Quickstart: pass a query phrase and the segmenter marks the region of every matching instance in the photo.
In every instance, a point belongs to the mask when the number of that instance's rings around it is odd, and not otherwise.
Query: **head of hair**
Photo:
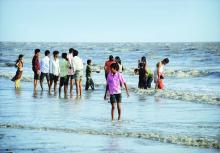
[[[73,52],[73,56],[78,56],[78,51],[74,49]]]
[[[141,62],[145,62],[146,64],[146,58],[147,57],[143,56],[142,55]]]
[[[35,55],[40,52],[40,49],[35,49]]]
[[[120,64],[121,64],[121,60],[119,56],[116,56],[115,59],[116,62]]]
[[[164,60],[162,61],[164,64],[168,64],[169,63],[169,59],[168,58],[164,58],[166,59],[162,59]]]
[[[22,54],[21,53],[18,57],[18,59],[22,59],[24,55]]]
[[[50,51],[48,50],[45,51],[45,56],[48,56],[50,53]]]
[[[114,58],[111,54],[109,57],[110,62],[111,61],[115,60],[114,59]]]
[[[53,54],[54,58],[58,53],[59,55],[59,51],[55,50],[54,52],[53,50]]]
[[[62,53],[62,58],[66,59],[67,57],[67,53]]]
[[[73,53],[74,49],[72,48],[70,48],[69,51],[69,53]]]
[[[88,59],[87,62],[88,65],[91,64],[92,60],[90,59]]]
[[[119,69],[119,65],[116,63],[112,63],[110,66],[111,69],[115,69],[117,72]]]

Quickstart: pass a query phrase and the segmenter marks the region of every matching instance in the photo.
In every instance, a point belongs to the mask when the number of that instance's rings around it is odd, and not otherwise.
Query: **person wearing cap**
[[[16,61],[15,67],[17,67],[17,70],[15,76],[10,80],[13,81],[15,82],[15,86],[16,90],[18,88],[20,88],[20,81],[22,76],[23,70],[23,56],[21,53],[18,57],[18,59]]]
[[[110,71],[110,65],[113,63],[115,63],[114,58],[111,54],[109,57],[109,60],[105,62],[104,71],[105,69],[105,77],[107,81],[108,72],[109,74]]]
[[[32,69],[34,73],[34,90],[35,92],[37,87],[38,81],[39,79],[40,81],[40,59],[39,61],[40,55],[40,49],[35,49],[35,54],[32,60]]]

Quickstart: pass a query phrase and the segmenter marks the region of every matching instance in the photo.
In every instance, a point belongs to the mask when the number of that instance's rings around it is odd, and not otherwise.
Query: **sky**
[[[0,41],[43,42],[205,42],[220,41],[220,0],[35,0],[0,0]]]

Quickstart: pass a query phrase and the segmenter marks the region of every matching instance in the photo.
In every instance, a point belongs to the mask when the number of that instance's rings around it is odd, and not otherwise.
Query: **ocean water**
[[[0,42],[0,152],[94,152],[185,152],[219,152],[220,145],[220,43],[45,43],[37,43],[25,42],[21,43],[9,42]],[[101,73],[94,73],[93,77],[96,87],[96,91],[83,91],[83,96],[79,100],[75,97],[66,99],[58,97],[54,95],[48,95],[47,87],[42,93],[39,86],[37,93],[33,93],[33,73],[31,69],[31,61],[35,47],[42,50],[42,58],[44,50],[48,49],[52,51],[56,49],[62,52],[67,52],[70,47],[76,48],[85,63],[87,59],[92,59],[94,66]],[[105,83],[103,67],[104,63],[110,54],[120,57],[125,68],[124,75],[130,91],[130,96],[128,99],[123,90],[122,109],[123,107],[122,121],[111,122],[110,117],[111,106],[108,102],[103,100]],[[137,89],[138,80],[138,76],[134,75],[133,71],[137,66],[137,62],[142,56],[146,56],[150,67],[153,71],[157,62],[166,57],[170,58],[170,63],[165,66],[165,90],[156,92],[153,88],[155,83],[152,83],[152,89],[144,90]],[[21,89],[15,91],[14,84],[10,80],[14,75],[16,70],[13,66],[17,56],[22,53],[25,59],[23,78],[21,82]]]

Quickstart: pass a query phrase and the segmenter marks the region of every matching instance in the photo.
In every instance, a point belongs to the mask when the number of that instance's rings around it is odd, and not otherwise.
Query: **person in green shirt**
[[[90,86],[91,87],[93,91],[94,89],[94,83],[92,77],[92,73],[93,69],[92,66],[92,62],[89,58],[89,60],[87,60],[86,75],[86,83],[85,90],[88,90]]]
[[[59,98],[61,95],[61,89],[63,86],[64,84],[64,97],[67,98],[68,82],[69,78],[68,80],[68,72],[70,65],[68,61],[67,54],[68,53],[62,53],[62,58],[60,62],[60,78],[59,93]]]

